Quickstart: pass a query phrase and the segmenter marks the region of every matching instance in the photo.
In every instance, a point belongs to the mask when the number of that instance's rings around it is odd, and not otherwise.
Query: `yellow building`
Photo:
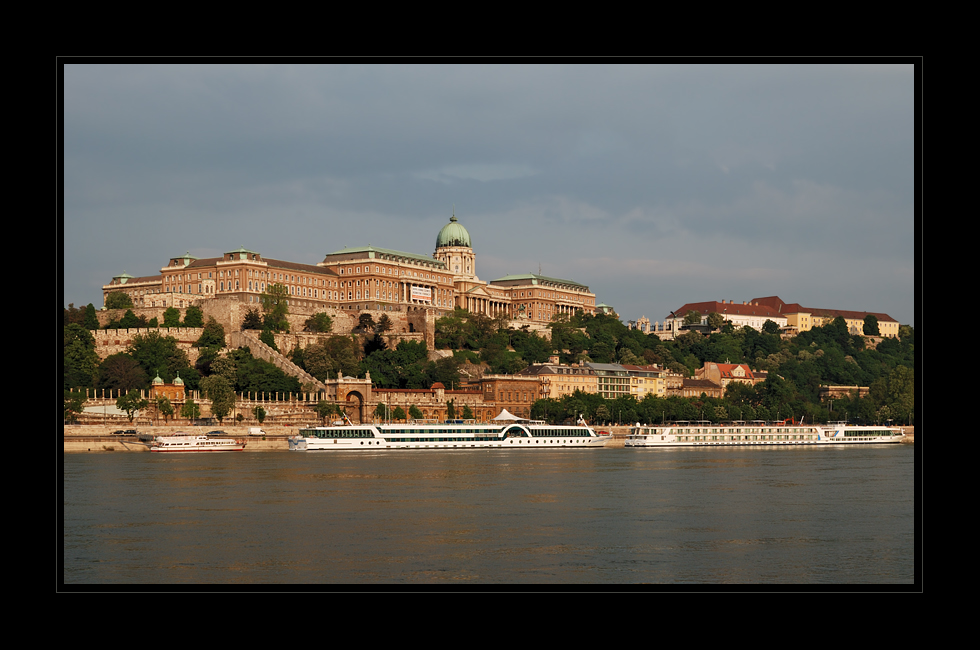
[[[578,364],[564,365],[557,363],[557,357],[553,357],[553,361],[548,363],[535,363],[518,373],[520,376],[538,377],[541,383],[541,397],[545,398],[560,399],[566,395],[572,395],[576,390],[587,393],[598,393],[598,377],[595,371],[584,364]]]
[[[898,334],[899,323],[888,315],[883,313],[812,308],[803,307],[797,303],[789,304],[784,302],[777,296],[757,298],[751,302],[767,306],[785,316],[787,320],[787,326],[800,332],[807,331],[815,327],[821,327],[831,323],[838,317],[843,317],[847,325],[848,333],[858,335],[864,335],[865,318],[870,315],[877,319],[880,336],[888,338],[896,338]]]
[[[665,370],[655,365],[640,366],[623,364],[624,368],[628,371],[630,379],[630,394],[640,401],[650,394],[660,397],[666,397],[666,391]]]

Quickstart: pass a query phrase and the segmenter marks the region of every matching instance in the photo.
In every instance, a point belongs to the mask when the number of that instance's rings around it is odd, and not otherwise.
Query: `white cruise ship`
[[[580,421],[579,425],[549,425],[542,421],[515,419],[504,422],[474,423],[460,420],[441,422],[415,422],[408,424],[369,424],[306,428],[289,439],[289,449],[295,451],[330,451],[396,449],[451,449],[492,448],[521,449],[588,448],[603,447],[612,438],[608,435],[597,434],[592,428]]]
[[[623,446],[632,447],[718,446],[791,445],[836,445],[898,443],[905,437],[900,428],[893,427],[848,425],[842,422],[819,425],[753,422],[737,422],[729,424],[713,424],[706,422],[678,422],[668,425],[632,427]]]

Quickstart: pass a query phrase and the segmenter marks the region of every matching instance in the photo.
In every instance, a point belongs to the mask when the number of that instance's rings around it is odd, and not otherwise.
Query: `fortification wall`
[[[118,329],[90,331],[95,340],[96,352],[101,361],[114,354],[125,352],[137,335],[145,336],[153,332],[176,339],[178,347],[186,352],[191,365],[195,363],[199,355],[199,349],[192,346],[203,335],[203,328],[131,328],[129,329]]]
[[[418,309],[408,306],[409,311],[361,310],[345,310],[333,308],[313,308],[290,304],[290,312],[287,316],[291,333],[302,333],[306,320],[316,313],[324,313],[331,317],[333,324],[331,334],[348,335],[355,332],[361,314],[368,312],[377,323],[384,314],[391,320],[392,328],[387,334],[390,344],[396,345],[402,340],[425,340],[430,350],[435,348],[434,335],[436,315],[434,310]],[[239,331],[248,309],[258,309],[261,313],[261,306],[256,303],[241,302],[238,296],[222,296],[214,298],[197,300],[195,305],[202,310],[205,322],[212,317],[224,327],[226,333]],[[138,317],[144,315],[148,321],[154,317],[162,324],[165,307],[143,307],[130,310]],[[97,311],[100,328],[114,320],[120,320],[126,313],[126,309]],[[186,308],[177,308],[182,321],[186,315]],[[280,349],[293,349],[291,345]]]

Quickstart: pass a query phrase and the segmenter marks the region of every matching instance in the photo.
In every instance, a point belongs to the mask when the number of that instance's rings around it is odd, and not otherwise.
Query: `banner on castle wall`
[[[416,300],[420,300],[430,302],[432,301],[432,291],[430,287],[411,286],[411,299]]]

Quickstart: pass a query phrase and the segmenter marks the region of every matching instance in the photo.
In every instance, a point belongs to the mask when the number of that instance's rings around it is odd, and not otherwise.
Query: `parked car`
[[[125,435],[127,432],[124,430],[117,430],[112,432],[112,435]]]
[[[137,436],[139,432],[137,430],[133,429],[128,429],[130,430],[125,430],[122,434],[127,435]]]
[[[219,430],[214,430],[207,432],[207,435],[226,435],[225,431]]]
[[[248,431],[248,436],[263,436],[267,435],[265,431],[260,428],[255,427],[251,427]]]

